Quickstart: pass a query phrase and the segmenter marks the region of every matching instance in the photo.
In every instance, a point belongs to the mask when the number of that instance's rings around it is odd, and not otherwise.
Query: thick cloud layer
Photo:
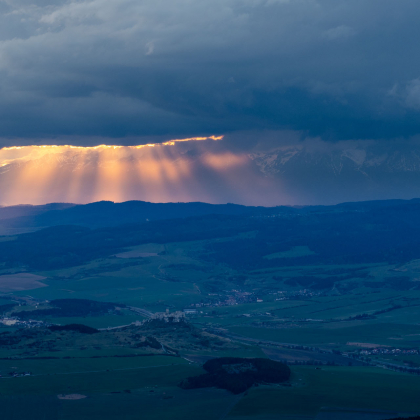
[[[408,137],[420,133],[420,56],[418,52],[420,8],[417,0],[90,0],[4,0],[0,5],[0,146],[44,142],[69,136],[78,144],[93,143],[95,138],[118,138],[118,143],[139,143],[137,137],[176,137],[225,133],[240,130],[294,130],[329,139]]]

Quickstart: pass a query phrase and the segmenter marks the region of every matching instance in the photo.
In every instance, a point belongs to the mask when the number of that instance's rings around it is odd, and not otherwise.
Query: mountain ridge
[[[409,200],[383,200],[356,202],[346,202],[334,205],[294,206],[276,206],[272,207],[254,206],[247,206],[229,203],[225,204],[212,204],[200,202],[174,203],[156,203],[134,200],[118,203],[110,201],[102,201],[85,204],[63,203],[52,203],[37,206],[27,205],[4,207],[0,207],[0,235],[11,235],[29,232],[53,226],[68,225],[82,226],[91,228],[112,227],[121,225],[145,223],[153,221],[214,215],[249,216],[261,217],[276,216],[290,216],[308,213],[344,212],[363,212],[375,209],[395,207],[420,203],[420,199],[416,198]],[[18,214],[13,218],[13,212]]]

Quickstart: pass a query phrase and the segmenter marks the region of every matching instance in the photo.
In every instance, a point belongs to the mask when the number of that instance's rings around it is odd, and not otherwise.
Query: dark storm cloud
[[[420,57],[418,44],[420,37],[420,8],[417,0],[142,0],[55,1],[51,0],[4,0],[0,5],[0,138],[0,145],[59,138],[70,136],[81,145],[93,136],[118,138],[119,143],[138,142],[137,136],[175,137],[230,132],[286,129],[334,140],[358,138],[388,138],[414,135],[420,132]]]

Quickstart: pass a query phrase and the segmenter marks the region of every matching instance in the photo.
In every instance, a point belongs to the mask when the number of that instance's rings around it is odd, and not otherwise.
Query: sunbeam
[[[214,143],[223,139],[223,135],[172,140],[161,143],[134,146],[102,145],[87,147],[67,145],[16,146],[0,149],[0,205],[31,204],[43,204],[49,202],[65,202],[86,203],[94,201],[107,200],[118,202],[130,200],[141,200],[155,202],[184,201],[203,201],[212,203],[235,202],[246,204],[282,204],[281,195],[270,180],[255,168],[254,164],[245,153],[233,153]]]

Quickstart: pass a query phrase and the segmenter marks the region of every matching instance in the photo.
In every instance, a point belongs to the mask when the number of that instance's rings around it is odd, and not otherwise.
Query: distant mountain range
[[[328,145],[324,143],[283,147],[267,152],[254,153],[249,156],[266,176],[277,178],[287,194],[294,194],[295,200],[302,203],[313,203],[334,204],[338,202],[349,201],[378,200],[397,198],[406,199],[420,196],[420,147],[408,147],[404,144],[400,145],[374,142],[359,143],[345,142],[338,144]]]
[[[25,205],[5,207],[0,207],[0,234],[7,235],[28,232],[51,226],[66,225],[73,225],[84,226],[92,228],[116,226],[125,224],[144,223],[155,220],[174,219],[215,214],[234,215],[250,214],[259,210],[257,208],[231,204],[221,205],[215,205],[204,203],[153,203],[138,201],[131,201],[120,203],[115,203],[107,201],[103,201],[83,205],[60,203],[55,203],[37,206]],[[264,207],[259,211],[266,211]]]
[[[0,238],[0,264],[7,268],[28,267],[39,270],[67,267],[84,264],[88,261],[113,255],[133,246],[150,243],[164,244],[178,242],[201,241],[200,257],[210,263],[226,264],[237,269],[259,269],[283,266],[300,266],[384,263],[401,264],[420,258],[420,199],[407,201],[397,200],[349,203],[332,206],[283,207],[249,207],[234,205],[212,205],[200,203],[173,203],[159,204],[140,202],[113,203],[103,202],[68,207],[55,204],[41,207],[26,208],[18,218],[10,218],[10,209],[0,209],[0,217],[7,215],[1,220],[3,229],[9,229],[9,233],[28,232],[23,234]],[[396,280],[395,287],[418,288],[418,276],[415,284],[400,275]],[[303,272],[298,284],[313,284],[315,279],[311,268],[309,279]],[[333,287],[333,283],[322,284],[322,287]]]
[[[112,227],[130,224],[140,224],[154,221],[216,215],[264,217],[295,217],[305,215],[348,212],[361,213],[378,209],[391,208],[416,208],[420,203],[420,199],[407,200],[393,200],[358,202],[352,202],[329,206],[300,206],[256,207],[231,204],[217,205],[197,202],[187,203],[154,203],[138,201],[131,201],[120,203],[115,203],[107,201],[97,202],[84,205],[65,203],[54,203],[38,206],[24,205],[5,207],[0,207],[0,235],[12,235],[35,231],[40,229],[54,226],[69,225],[82,226],[92,228]]]

